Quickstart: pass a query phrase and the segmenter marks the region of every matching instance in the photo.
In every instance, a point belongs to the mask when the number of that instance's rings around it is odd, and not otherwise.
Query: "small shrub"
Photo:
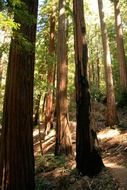
[[[99,90],[95,88],[93,90],[92,88],[91,95],[92,99],[97,100],[95,101],[101,102],[105,96],[104,93]]]
[[[41,178],[39,177],[35,179],[35,190],[52,190],[52,186],[51,182],[44,178]]]
[[[36,168],[36,173],[47,172],[55,169],[56,168],[61,167],[65,167],[66,160],[64,155],[58,156],[54,156],[54,154],[46,154],[48,155],[41,156],[40,155],[36,161],[38,164],[37,164],[38,166]]]
[[[118,107],[122,107],[120,108],[126,107],[127,109],[127,90],[123,92],[122,92],[118,95],[117,100],[118,104],[117,102]]]

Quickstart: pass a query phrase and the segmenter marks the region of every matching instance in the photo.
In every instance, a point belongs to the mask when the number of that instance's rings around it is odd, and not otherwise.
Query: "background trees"
[[[120,4],[119,0],[115,1],[114,2],[114,7],[115,21],[116,37],[117,46],[118,58],[119,68],[120,82],[120,86],[122,91],[126,91],[127,87],[127,68],[126,63],[125,52],[124,48],[123,35],[123,30],[121,17],[120,12]]]
[[[67,155],[72,153],[71,135],[69,129],[68,111],[67,98],[67,75],[68,73],[67,58],[66,31],[66,26],[67,28],[65,13],[66,1],[64,0],[60,0],[59,3],[59,11],[58,30],[58,54],[57,73],[57,84],[56,103],[56,141],[55,154],[57,155],[63,153],[67,154]]]
[[[0,38],[0,122],[2,119],[2,105],[6,74],[6,64],[9,59],[9,64],[7,76],[7,81],[5,94],[4,113],[2,135],[2,157],[6,166],[9,162],[9,167],[14,162],[13,156],[18,160],[20,154],[17,150],[20,145],[26,144],[25,149],[27,158],[32,158],[30,163],[28,163],[28,168],[33,168],[33,154],[26,150],[30,147],[32,151],[32,121],[33,73],[34,70],[34,113],[39,123],[43,131],[43,126],[50,126],[52,114],[55,118],[53,122],[54,126],[57,122],[56,133],[56,154],[64,153],[68,155],[72,151],[70,134],[69,129],[69,120],[75,121],[77,117],[77,130],[77,168],[84,174],[92,175],[101,169],[102,165],[101,159],[95,149],[91,128],[89,132],[90,114],[89,87],[92,99],[93,100],[107,103],[107,115],[106,122],[110,127],[117,123],[117,120],[115,104],[117,99],[119,105],[126,106],[127,99],[126,90],[126,72],[127,26],[126,22],[127,16],[125,7],[127,6],[126,1],[122,0],[119,7],[119,1],[113,1],[112,5],[111,1],[104,0],[104,7],[105,19],[102,11],[101,14],[105,22],[102,22],[102,34],[100,28],[98,11],[96,1],[85,1],[84,8],[85,6],[86,27],[84,23],[83,15],[84,17],[82,1],[74,1],[76,14],[75,26],[75,38],[76,64],[76,71],[74,64],[74,55],[73,8],[73,4],[71,0],[60,0],[58,5],[58,0],[54,1],[44,0],[39,8],[38,25],[37,29],[36,50],[36,59],[34,56],[34,49],[30,42],[35,43],[35,27],[33,31],[33,27],[35,19],[31,15],[34,4],[30,4],[30,10],[25,6],[25,2],[16,4],[13,0],[13,5],[9,6],[7,1],[2,1],[0,9],[0,29],[1,37],[4,32],[3,38]],[[100,161],[97,168],[92,167],[97,171],[91,170],[90,166],[92,159],[97,156]],[[119,14],[121,14],[122,22],[119,28],[121,32],[123,30],[122,36],[119,36],[117,19]],[[75,107],[75,95],[74,78],[76,72],[76,105]],[[10,37],[13,33],[13,37],[11,43],[10,53],[8,59],[8,52],[10,41]],[[18,153],[13,155],[13,149],[7,147],[12,147],[14,142],[14,150]],[[121,56],[123,53],[123,60],[120,56],[118,62],[117,55],[117,51]],[[57,72],[57,76],[55,79],[56,70],[54,66],[58,62]],[[119,79],[121,82],[121,88],[124,88],[124,92],[120,90],[119,83]],[[3,169],[3,163],[1,160],[1,172]],[[34,68],[34,58],[36,62],[35,69]],[[4,174],[8,176],[7,169]],[[76,7],[80,4],[79,11]],[[98,0],[100,7],[102,2]],[[77,116],[76,116],[75,112],[77,106]],[[33,175],[31,171],[31,177],[33,180]],[[89,86],[86,80],[89,79]],[[56,82],[57,84],[57,95],[56,92]],[[6,146],[8,151],[6,156]],[[117,37],[118,46],[115,38]],[[84,31],[87,27],[87,33]],[[113,77],[114,83],[111,82]],[[4,138],[9,140],[3,141]],[[76,15],[80,15],[77,19]],[[105,56],[103,60],[103,52]],[[44,107],[44,99],[46,103]],[[103,38],[103,46],[102,43],[102,36]],[[67,66],[68,68],[68,76],[67,73]],[[123,93],[124,96],[119,96]],[[27,2],[28,6],[30,2]],[[84,157],[86,162],[84,163]],[[95,155],[92,154],[94,151]]]
[[[102,0],[98,0],[98,4],[100,19],[101,26],[102,38],[104,54],[104,58],[105,72],[106,88],[107,94],[106,92],[107,102],[107,111],[106,115],[107,117],[107,121],[106,121],[108,126],[115,126],[113,125],[117,124],[118,120],[116,111],[115,100],[114,88],[113,79],[111,63],[111,58],[110,49],[109,45],[108,36],[104,19],[105,19],[103,9],[103,5]]]
[[[50,130],[53,124],[53,96],[55,76],[56,63],[54,62],[55,50],[55,18],[56,20],[55,16],[56,12],[55,14],[56,8],[54,4],[52,11],[51,10],[50,21],[50,36],[49,49],[50,61],[51,59],[54,61],[49,62],[48,65],[47,82],[48,87],[46,97],[45,103],[46,101],[45,118],[45,131],[47,134]]]

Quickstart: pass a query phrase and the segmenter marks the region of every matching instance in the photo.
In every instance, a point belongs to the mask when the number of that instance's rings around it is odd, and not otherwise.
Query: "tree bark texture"
[[[65,9],[66,1],[64,0],[59,0],[59,11],[58,30],[58,55],[57,74],[57,88],[56,107],[56,119],[57,117],[56,126],[56,141],[55,154],[57,155],[62,154],[62,153],[67,155],[72,153],[72,147],[71,136],[69,128],[68,115],[67,95],[67,73],[68,71],[66,55],[67,56],[66,36],[66,32],[65,25],[66,25],[65,18]]]
[[[39,124],[39,112],[40,106],[41,94],[38,94],[37,98],[35,102],[35,106],[34,111],[35,112],[34,115],[33,126],[35,126]]]
[[[0,156],[0,181],[2,186],[2,190],[34,190],[34,166],[33,143],[33,82],[34,72],[35,50],[36,24],[38,1],[36,0],[29,1],[27,0],[23,0],[23,7],[15,7],[14,20],[20,24],[20,29],[17,31],[13,31],[13,37],[11,40],[9,59],[7,74],[5,94],[4,102],[3,115],[3,119],[2,138]],[[31,23],[27,23],[27,20],[23,19],[18,13],[23,12],[25,8],[28,12],[29,16],[32,18]],[[21,35],[26,38],[30,46],[28,49],[26,47],[20,38],[20,34]]]
[[[47,134],[50,130],[53,124],[52,125],[53,117],[53,90],[54,76],[54,72],[55,66],[54,62],[52,62],[48,64],[48,68],[47,81],[48,89],[46,97],[46,102],[45,119],[45,134]],[[51,12],[50,23],[50,39],[49,50],[49,54],[52,58],[52,60],[54,60],[55,46],[55,9],[54,7],[52,14]]]
[[[103,6],[102,0],[98,0],[98,5],[100,18],[101,30],[102,36],[102,40],[104,52],[104,58],[105,74],[106,86],[107,94],[107,121],[106,121],[108,126],[112,126],[111,127],[117,124],[118,123],[118,119],[116,110],[115,99],[115,95],[113,81],[112,69],[111,64],[111,60],[110,49],[109,45],[107,32],[106,25],[104,21],[104,17]]]
[[[85,175],[92,176],[98,173],[102,170],[103,164],[101,157],[98,151],[95,147],[95,140],[96,132],[91,129],[90,126],[90,98],[89,87],[87,79],[87,69],[88,55],[88,51],[86,39],[86,29],[84,17],[83,2],[83,0],[73,0],[74,20],[74,31],[75,53],[76,74],[75,78],[76,92],[76,117],[77,121],[76,138],[76,159],[77,169],[81,174]]]
[[[98,51],[97,53],[96,66],[96,83],[98,91],[100,90],[100,62],[98,54]]]
[[[127,88],[127,69],[125,55],[124,45],[123,38],[123,31],[121,18],[120,13],[120,9],[119,0],[115,0],[114,3],[115,20],[116,36],[117,47],[118,57],[119,66],[120,80],[120,86],[122,91],[125,91]]]

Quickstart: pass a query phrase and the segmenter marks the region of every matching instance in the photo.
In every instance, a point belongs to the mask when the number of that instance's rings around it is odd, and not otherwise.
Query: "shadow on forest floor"
[[[49,135],[44,138],[44,131],[42,127],[41,134],[43,155],[41,155],[41,152],[39,138],[39,133],[38,129],[34,129],[34,143],[35,161],[35,165],[36,177],[35,175],[36,183],[36,190],[127,190],[127,162],[126,164],[127,157],[127,130],[126,126],[127,122],[126,115],[119,111],[119,118],[122,124],[123,125],[117,126],[113,129],[105,126],[104,112],[104,108],[97,104],[95,108],[95,116],[97,131],[100,147],[102,151],[102,155],[105,167],[98,175],[92,178],[85,176],[79,176],[75,168],[75,156],[67,157],[63,156],[57,157],[54,156],[55,134],[55,130],[53,128],[50,132]],[[72,134],[73,144],[73,149],[75,153],[75,131],[76,123],[71,121],[70,125]]]

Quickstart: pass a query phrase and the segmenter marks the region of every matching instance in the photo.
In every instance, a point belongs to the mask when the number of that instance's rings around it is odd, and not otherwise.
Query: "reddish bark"
[[[28,189],[33,190],[34,188],[34,166],[33,143],[33,95],[33,83],[34,71],[35,49],[35,43],[36,25],[35,21],[30,24],[26,20],[22,19],[17,13],[17,9],[19,12],[24,10],[24,5],[23,3],[23,7],[15,7],[14,20],[20,24],[20,28],[18,31],[14,31],[13,37],[11,41],[9,60],[7,75],[5,95],[4,103],[3,116],[3,122],[0,158],[0,186],[2,184],[2,188],[5,190],[24,190]],[[25,3],[28,13],[32,15],[37,19],[37,13],[38,1],[36,0],[28,1],[26,0],[21,2]],[[19,37],[19,34],[21,34],[27,39],[30,44],[30,48],[26,48]]]

